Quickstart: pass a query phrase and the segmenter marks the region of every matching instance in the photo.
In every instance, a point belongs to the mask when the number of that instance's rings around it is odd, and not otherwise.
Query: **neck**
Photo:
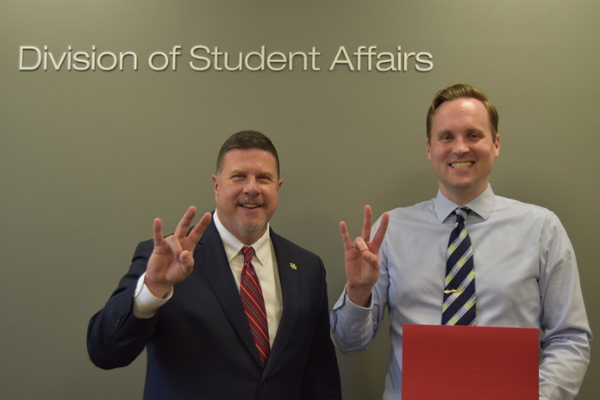
[[[453,202],[460,206],[465,206],[484,192],[487,188],[487,183],[483,189],[473,190],[461,192],[455,191],[449,191],[440,185],[439,187],[442,194],[447,198]]]

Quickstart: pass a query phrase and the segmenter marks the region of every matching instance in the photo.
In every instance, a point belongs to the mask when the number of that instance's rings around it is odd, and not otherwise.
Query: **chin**
[[[238,232],[244,236],[254,235],[260,232],[265,229],[267,221],[262,220],[261,221],[244,223],[240,221],[235,221],[235,227]]]

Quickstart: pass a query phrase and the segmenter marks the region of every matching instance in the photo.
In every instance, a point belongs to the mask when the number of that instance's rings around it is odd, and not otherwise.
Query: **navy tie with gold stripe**
[[[452,212],[456,215],[456,221],[455,226],[450,236],[447,254],[447,259],[444,298],[442,317],[442,325],[476,325],[476,307],[475,274],[474,266],[473,251],[470,239],[464,223],[467,216],[471,210],[466,207],[459,207]]]

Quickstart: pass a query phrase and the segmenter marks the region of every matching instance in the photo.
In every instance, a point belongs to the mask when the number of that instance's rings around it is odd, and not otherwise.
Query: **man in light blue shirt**
[[[483,92],[468,85],[458,84],[444,89],[436,94],[427,116],[427,156],[438,180],[439,190],[436,198],[407,208],[398,208],[382,215],[372,228],[376,232],[371,236],[372,211],[365,205],[362,234],[352,242],[345,223],[340,223],[345,252],[346,287],[330,316],[333,341],[343,353],[350,354],[365,350],[377,334],[386,306],[391,319],[390,332],[392,347],[383,400],[397,400],[401,397],[402,324],[441,324],[448,239],[455,223],[454,209],[466,205],[471,211],[464,222],[473,247],[476,295],[476,325],[540,328],[541,362],[539,372],[539,399],[557,400],[572,399],[577,393],[589,362],[591,335],[583,301],[574,251],[564,228],[555,214],[544,208],[494,195],[488,179],[495,159],[500,153],[500,137],[497,132],[498,114]]]

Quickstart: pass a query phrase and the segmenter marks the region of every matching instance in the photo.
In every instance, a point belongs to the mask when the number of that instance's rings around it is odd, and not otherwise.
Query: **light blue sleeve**
[[[590,345],[592,337],[584,305],[576,259],[573,248],[565,230],[556,215],[550,212],[546,218],[540,241],[540,292],[541,310],[540,323],[543,333],[541,340],[540,391],[540,395],[550,400],[564,400],[573,399],[578,391],[590,360]]]

